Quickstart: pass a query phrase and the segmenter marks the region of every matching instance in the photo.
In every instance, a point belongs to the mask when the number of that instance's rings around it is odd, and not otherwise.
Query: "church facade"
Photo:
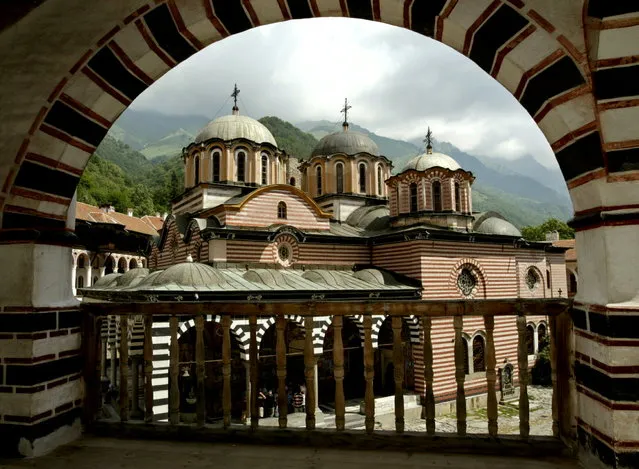
[[[548,243],[526,242],[514,226],[496,212],[477,213],[472,210],[472,184],[476,178],[449,156],[433,151],[428,132],[426,150],[393,175],[392,163],[368,136],[351,130],[346,120],[341,130],[323,137],[307,160],[300,161],[281,150],[271,132],[256,120],[240,115],[236,105],[232,114],[211,121],[183,152],[186,191],[176,199],[148,259],[148,268],[97,285],[96,289],[124,288],[128,296],[145,293],[196,289],[214,297],[262,302],[277,299],[328,301],[357,297],[373,301],[403,298],[439,300],[567,297],[564,249]],[[432,319],[434,390],[436,402],[454,401],[456,395],[453,318]],[[487,390],[484,353],[487,341],[482,317],[463,320],[465,396],[482,396]],[[418,403],[425,391],[424,356],[420,317],[403,317],[404,387]],[[345,354],[345,398],[358,399],[364,395],[362,316],[345,317],[342,332]],[[333,325],[331,316],[314,317],[313,336],[318,404],[333,401],[332,358]],[[221,318],[210,314],[205,330],[206,356],[207,416],[213,419],[221,415]],[[373,346],[375,350],[375,396],[393,395],[392,327],[390,317],[377,315],[373,317]],[[247,319],[235,318],[232,322],[232,358],[233,414],[239,418],[246,406],[249,327]],[[168,419],[167,395],[169,342],[168,322],[154,322],[154,415],[159,421]],[[194,320],[179,320],[181,415],[192,414],[192,376],[196,373]],[[259,317],[257,337],[260,361],[260,390],[275,389],[275,317]],[[288,316],[285,334],[287,346],[287,378],[293,386],[304,383],[304,320],[298,316]],[[498,369],[511,363],[517,380],[517,329],[515,316],[496,316],[493,330]],[[529,315],[526,332],[530,367],[548,331],[546,317]],[[116,347],[117,323],[103,328],[111,331],[112,349]]]

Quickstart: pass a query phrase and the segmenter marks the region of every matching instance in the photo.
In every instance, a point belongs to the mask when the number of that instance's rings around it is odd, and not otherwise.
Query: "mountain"
[[[182,190],[183,166],[180,155],[182,148],[190,143],[209,119],[203,116],[171,116],[149,111],[129,110],[125,111],[98,148],[95,158],[109,162],[124,170],[123,191],[141,184],[149,189],[154,211],[164,211],[169,208],[171,195]],[[435,150],[446,153],[457,160],[463,168],[473,172],[477,179],[473,187],[475,211],[496,210],[518,226],[539,224],[551,217],[566,220],[571,216],[570,202],[562,179],[558,181],[556,172],[539,164],[532,158],[510,161],[483,157],[479,159],[446,142],[435,142]],[[294,125],[275,116],[266,116],[259,120],[272,132],[280,147],[290,154],[303,159],[308,157],[322,135],[342,130],[340,126],[326,121],[309,121]],[[400,170],[409,159],[421,153],[421,148],[411,143],[378,135],[355,124],[350,124],[350,129],[367,134],[377,143],[381,152],[392,160],[396,171]],[[102,194],[99,183],[82,189],[82,197],[103,200],[113,196]],[[108,177],[108,167],[99,163],[93,163],[90,174],[92,183]],[[130,198],[119,200],[118,204],[130,203]],[[92,196],[92,191],[99,195]]]
[[[411,143],[380,136],[364,128],[349,122],[349,129],[355,131],[368,135],[378,146],[381,153],[393,161],[396,170],[404,166],[407,161],[412,157],[420,154],[420,148]],[[319,121],[308,121],[296,124],[298,128],[313,135],[318,139],[328,134],[341,130],[341,124],[336,124],[325,120]]]

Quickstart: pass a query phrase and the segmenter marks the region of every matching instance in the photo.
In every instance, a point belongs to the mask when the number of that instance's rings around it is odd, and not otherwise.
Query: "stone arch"
[[[276,317],[270,317],[262,323],[257,332],[257,339],[258,347],[260,343],[261,343],[262,339],[269,329],[274,326],[276,321]],[[305,325],[303,316],[297,315],[284,315],[285,319],[295,324],[301,328],[304,334],[306,334],[305,329]]]
[[[327,316],[322,322],[317,335],[317,341],[314,349],[316,355],[323,353],[324,349],[324,340],[329,327],[332,325],[332,320],[333,316]],[[360,336],[361,346],[364,347],[364,332],[361,315],[354,315],[352,316],[344,316],[344,318],[347,318],[353,321],[359,331]]]
[[[406,323],[410,333],[410,340],[411,344],[420,344],[421,342],[420,336],[421,332],[421,325],[419,319],[414,314],[409,316],[402,316],[402,320]],[[384,322],[389,316],[381,315],[373,315],[372,336],[373,348],[377,349],[379,344],[378,339],[380,330]],[[362,335],[362,342],[364,338]]]
[[[533,292],[538,289],[542,290],[541,291],[541,296],[545,298],[547,287],[547,281],[546,277],[538,267],[534,265],[530,265],[525,268],[524,275],[524,283],[529,292]],[[534,289],[530,290],[527,284],[527,277],[529,271],[533,271],[537,276],[538,282]]]
[[[248,360],[249,356],[250,338],[244,333],[241,322],[236,320],[232,320],[230,329],[231,334],[236,340],[241,352],[241,360]],[[191,328],[195,326],[195,320],[193,318],[180,323],[178,327],[177,336],[178,339]],[[220,324],[221,322],[221,315],[205,315],[205,322],[214,322]]]

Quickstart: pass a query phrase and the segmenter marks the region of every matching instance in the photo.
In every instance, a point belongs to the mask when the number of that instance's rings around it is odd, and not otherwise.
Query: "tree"
[[[554,231],[558,231],[560,239],[574,239],[574,230],[565,223],[555,218],[552,218],[536,226],[526,226],[521,229],[522,235],[527,241],[546,241],[546,233]]]

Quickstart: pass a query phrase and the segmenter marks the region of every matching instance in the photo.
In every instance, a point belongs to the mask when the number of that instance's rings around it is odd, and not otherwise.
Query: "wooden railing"
[[[431,336],[433,318],[452,317],[455,341],[454,349],[455,377],[457,387],[456,400],[457,436],[465,436],[467,431],[464,358],[462,334],[465,317],[483,316],[485,335],[485,365],[487,392],[487,436],[497,437],[499,433],[498,420],[497,377],[494,331],[496,316],[516,316],[517,354],[519,381],[519,436],[528,440],[530,431],[528,386],[529,380],[526,334],[526,314],[548,316],[552,370],[553,397],[552,402],[552,430],[555,437],[560,435],[560,409],[557,390],[557,360],[570,360],[568,348],[563,347],[558,354],[557,317],[568,318],[569,301],[564,299],[549,300],[509,300],[425,301],[381,304],[361,303],[204,304],[111,304],[85,303],[83,307],[85,315],[84,347],[86,360],[85,377],[86,386],[85,419],[89,425],[99,419],[103,398],[100,388],[101,375],[109,368],[119,367],[119,420],[126,423],[129,419],[130,398],[129,393],[129,319],[131,315],[143,316],[144,329],[143,358],[144,422],[153,424],[153,359],[152,326],[155,315],[168,319],[170,333],[169,356],[168,425],[180,426],[180,407],[178,331],[180,320],[195,319],[196,406],[195,426],[204,427],[206,420],[205,362],[204,328],[206,314],[220,314],[222,333],[222,427],[227,430],[231,425],[231,332],[232,318],[248,318],[249,344],[248,348],[250,428],[255,432],[259,426],[258,399],[258,316],[276,316],[276,373],[280,414],[278,421],[279,428],[287,429],[287,423],[285,315],[294,314],[304,316],[304,371],[306,390],[306,430],[314,430],[316,426],[315,410],[318,397],[315,393],[314,317],[331,315],[334,333],[332,357],[335,388],[335,427],[337,432],[345,431],[344,360],[344,346],[341,333],[344,316],[362,315],[364,376],[365,386],[364,398],[365,432],[374,433],[375,413],[374,380],[373,315],[384,314],[391,317],[395,399],[395,432],[404,433],[404,410],[402,334],[402,317],[413,315],[420,319],[423,344],[425,392],[422,400],[426,434],[435,435],[436,400],[434,390],[433,347]],[[108,358],[102,349],[106,344],[100,334],[101,321],[112,315],[120,316],[119,360],[114,353]],[[137,399],[137,382],[132,397]]]

